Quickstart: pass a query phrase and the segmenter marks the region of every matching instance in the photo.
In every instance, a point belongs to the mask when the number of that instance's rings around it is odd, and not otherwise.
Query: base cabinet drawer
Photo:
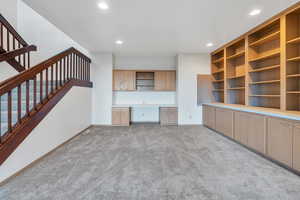
[[[214,129],[215,129],[215,108],[213,107],[204,105],[203,108],[203,124],[208,127]]]
[[[290,121],[276,118],[268,118],[268,127],[267,138],[268,142],[267,153],[270,157],[278,161],[291,167],[292,167],[292,163],[293,157],[292,159],[293,143],[293,125]]]
[[[112,125],[115,126],[129,126],[130,124],[130,108],[112,108]]]
[[[216,108],[216,126],[215,130],[216,130],[221,133],[229,137],[233,138],[233,112],[232,110]]]
[[[294,136],[293,143],[294,141],[293,146],[293,168],[296,170],[300,171],[300,124],[295,124],[293,131]]]

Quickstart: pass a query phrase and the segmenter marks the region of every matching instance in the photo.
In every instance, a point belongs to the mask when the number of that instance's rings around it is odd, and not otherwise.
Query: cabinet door
[[[224,109],[216,108],[216,130],[221,133],[229,137],[233,138],[233,111],[228,109]]]
[[[250,114],[242,112],[235,112],[234,115],[234,139],[241,143],[241,144],[248,145],[248,134],[249,128],[248,130],[249,125],[248,125],[250,118]]]
[[[300,171],[300,124],[296,124],[294,127],[294,131],[293,132],[294,136],[293,141],[293,168],[299,171]]]
[[[265,154],[266,152],[266,126],[267,126],[266,122],[266,118],[267,117],[250,113],[249,112],[248,131],[248,136],[247,138],[248,146],[253,149],[257,151]]]
[[[203,124],[208,127],[214,129],[215,129],[215,108],[213,107],[204,105],[203,108]]]
[[[176,72],[174,71],[156,71],[155,74],[155,90],[160,91],[175,91],[176,89]]]
[[[115,91],[129,91],[136,90],[136,73],[135,71],[119,70],[114,70],[113,75],[113,87]]]
[[[128,108],[124,108],[120,109],[120,125],[123,126],[129,126],[130,124],[130,109]]]
[[[177,108],[168,108],[168,124],[171,125],[177,125],[178,123],[178,113]]]
[[[267,152],[270,157],[278,161],[291,167],[292,167],[292,155],[293,133],[293,124],[289,121],[277,118],[268,118],[268,130],[267,134],[268,138],[268,150]]]
[[[112,111],[112,125],[115,126],[119,126],[121,122],[121,118],[120,111],[118,108],[113,108]]]

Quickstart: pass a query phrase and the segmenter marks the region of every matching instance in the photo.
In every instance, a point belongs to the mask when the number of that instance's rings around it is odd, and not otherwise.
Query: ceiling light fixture
[[[109,9],[109,5],[105,2],[104,1],[99,3],[98,2],[98,7],[103,10],[108,10]]]
[[[207,43],[206,46],[208,47],[212,47],[213,45],[213,43],[209,42],[211,43]]]
[[[248,14],[251,16],[255,16],[260,14],[261,12],[261,10],[259,9],[255,9],[253,10]]]
[[[119,40],[115,41],[116,44],[121,45],[124,43],[122,40]]]

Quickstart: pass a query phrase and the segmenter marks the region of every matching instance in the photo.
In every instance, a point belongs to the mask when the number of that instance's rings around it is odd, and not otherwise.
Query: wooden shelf
[[[244,75],[240,75],[242,76],[229,77],[227,78],[230,80],[234,79],[243,78],[246,76]]]
[[[258,97],[271,98],[280,98],[280,95],[248,95],[251,97]]]
[[[214,64],[219,63],[224,61],[224,57],[220,58],[211,62]]]
[[[213,74],[217,74],[225,71],[224,70],[223,68],[217,71],[211,73]]]
[[[300,94],[300,91],[287,91],[287,94]]]
[[[300,77],[300,74],[294,74],[290,75],[287,75],[287,78],[295,78]]]
[[[280,83],[280,80],[270,80],[266,81],[261,81],[248,83],[253,85],[256,84],[269,84],[276,83]]]
[[[300,56],[296,57],[288,59],[287,58],[287,62],[296,62],[300,61]]]
[[[242,52],[239,52],[231,56],[227,57],[227,60],[229,60],[233,59],[238,58],[245,55],[245,51],[240,51]]]
[[[278,31],[276,32],[266,36],[265,37],[258,40],[249,44],[249,47],[255,47],[271,41],[276,39],[280,39],[280,31]]]
[[[224,79],[220,80],[215,80],[211,82],[216,83],[224,82]]]
[[[224,89],[214,89],[213,92],[224,92]]]
[[[271,70],[275,69],[280,68],[280,65],[274,65],[272,66],[264,67],[256,69],[251,70],[248,72],[252,73],[255,72],[259,72]]]
[[[292,39],[288,41],[287,40],[287,44],[299,44],[300,42],[300,37],[299,37]]]
[[[256,58],[250,59],[249,58],[249,62],[254,62],[270,58],[277,57],[279,54],[280,56],[280,49],[277,49],[273,51],[272,52],[265,55],[260,56]]]
[[[236,87],[234,88],[228,88],[228,90],[245,90],[245,87]]]

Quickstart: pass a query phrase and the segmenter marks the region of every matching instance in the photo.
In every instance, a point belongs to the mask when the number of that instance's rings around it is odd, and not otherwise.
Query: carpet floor
[[[300,200],[300,177],[295,175],[207,128],[200,126],[162,127],[158,125],[134,125],[130,127],[93,127],[52,153],[30,168],[10,180],[0,188],[0,199],[7,200],[122,200]]]

